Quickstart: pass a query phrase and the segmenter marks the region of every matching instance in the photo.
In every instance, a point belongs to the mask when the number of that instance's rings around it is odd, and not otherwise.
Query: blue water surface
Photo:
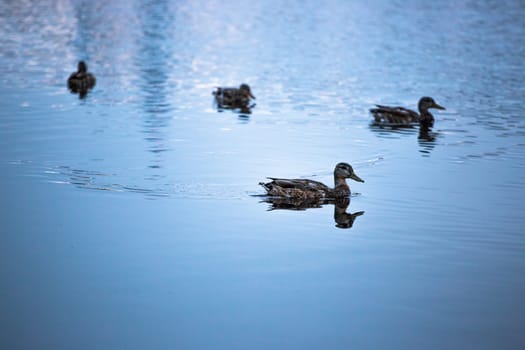
[[[34,1],[0,1],[0,230],[0,349],[525,349],[525,115],[525,7],[522,1],[272,1]],[[352,194],[346,213],[365,212],[342,230],[334,203],[301,210],[274,209],[259,196],[265,192],[258,184],[268,176],[317,179],[331,185],[334,165],[346,161],[366,183],[351,182]],[[419,139],[418,129],[374,128],[368,110],[377,103],[415,107],[420,96],[431,96],[447,110],[436,112],[431,138]],[[216,86],[235,86],[248,82],[257,100],[250,114],[216,110],[211,93]],[[95,87],[83,100],[66,89],[66,80],[82,58],[98,79]]]

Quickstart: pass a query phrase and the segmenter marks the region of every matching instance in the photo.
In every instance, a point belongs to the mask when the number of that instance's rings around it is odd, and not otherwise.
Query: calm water
[[[339,1],[112,1],[6,1],[0,1],[0,188],[1,192],[0,243],[0,348],[10,349],[525,349],[525,120],[525,6],[523,1]],[[268,177],[310,177],[331,184],[333,167],[340,161],[350,162],[365,183],[350,183],[353,193],[347,213],[363,212],[348,230],[339,228],[334,204],[303,210],[270,210],[257,183]],[[418,141],[418,130],[373,129],[368,109],[376,103],[414,107],[422,95],[432,96],[448,110],[435,112],[434,141]],[[258,102],[250,115],[216,111],[210,92],[218,85],[232,86],[249,83]],[[99,80],[84,100],[66,90],[66,79],[82,58]]]

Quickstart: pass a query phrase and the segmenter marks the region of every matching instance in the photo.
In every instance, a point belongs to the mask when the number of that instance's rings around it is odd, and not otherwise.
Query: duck
[[[336,165],[334,171],[334,189],[320,182],[308,179],[287,179],[268,177],[271,181],[266,183],[262,182],[258,183],[266,190],[268,196],[306,200],[332,199],[349,197],[351,192],[346,180],[348,178],[364,183],[362,179],[356,175],[351,165],[342,161]]]
[[[85,94],[88,90],[93,88],[95,86],[96,80],[95,76],[87,71],[88,69],[87,64],[83,61],[78,61],[77,72],[73,72],[68,79],[68,86],[71,91],[75,93]]]
[[[425,96],[420,98],[418,105],[419,114],[413,110],[402,107],[395,107],[379,105],[369,111],[374,115],[374,124],[379,125],[396,126],[400,127],[407,126],[419,125],[428,127],[432,127],[434,123],[434,117],[428,110],[432,108],[441,110],[445,110],[444,107],[436,103],[432,97]]]
[[[231,87],[219,87],[212,93],[215,97],[215,100],[219,108],[242,109],[246,109],[250,107],[249,104],[251,99],[256,99],[252,93],[249,85],[242,83],[239,88]]]

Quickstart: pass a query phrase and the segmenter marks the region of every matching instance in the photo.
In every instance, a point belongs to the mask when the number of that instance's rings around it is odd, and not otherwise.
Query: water
[[[0,94],[3,102],[0,111],[1,236],[0,247],[0,346],[7,349],[168,349],[313,349],[382,348],[405,349],[522,349],[525,344],[525,244],[523,206],[525,191],[525,122],[522,109],[525,92],[525,8],[521,1],[442,1],[433,3],[377,1],[362,2],[194,1],[53,2],[9,1],[0,2]],[[312,178],[331,184],[333,167],[340,161],[350,162],[365,184],[350,182],[353,193],[347,213],[363,212],[348,229],[338,228],[334,204],[303,210],[271,209],[257,184],[267,176]],[[434,140],[418,140],[418,129],[394,130],[371,127],[368,110],[376,103],[414,107],[423,95],[431,96],[448,110],[435,112]],[[210,95],[215,86],[232,86],[249,83],[257,99],[251,115],[216,111]],[[82,100],[66,91],[66,79],[82,58],[97,78],[97,86]]]

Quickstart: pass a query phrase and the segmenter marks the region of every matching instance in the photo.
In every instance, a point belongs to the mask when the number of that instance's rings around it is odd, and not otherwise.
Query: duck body
[[[317,200],[329,197],[334,197],[334,190],[320,182],[306,179],[290,179],[274,178],[268,177],[273,181],[266,183],[260,183],[266,190],[268,195],[272,197],[287,198],[306,200]],[[339,189],[343,191],[349,196],[349,189],[347,185],[346,188]]]
[[[398,106],[394,107],[380,105],[376,105],[376,108],[370,109],[370,111],[374,117],[374,124],[381,126],[404,127],[409,127],[417,125],[420,125],[428,127],[432,127],[434,122],[434,117],[428,110],[431,108],[445,110],[445,108],[436,103],[432,97],[422,97],[419,101],[418,106],[419,114],[413,110]]]
[[[68,87],[72,92],[77,93],[84,93],[84,94],[95,86],[96,80],[95,76],[87,71],[87,66],[84,61],[79,61],[77,72],[73,72],[68,79]]]
[[[241,84],[239,88],[231,87],[218,87],[212,94],[214,95],[216,104],[219,108],[240,109],[245,109],[250,107],[250,103],[251,99],[255,99],[255,96],[251,92],[250,87],[246,84]]]
[[[419,114],[412,110],[402,107],[393,107],[380,105],[376,105],[376,107],[370,110],[374,117],[374,122],[377,124],[383,124],[381,125],[389,124],[405,126],[411,126],[419,124]]]
[[[274,197],[307,200],[331,199],[348,197],[351,193],[350,188],[346,182],[347,177],[359,182],[365,182],[355,174],[352,167],[347,163],[338,163],[334,170],[334,189],[320,182],[307,179],[290,179],[276,178],[268,177],[272,181],[265,183],[261,182],[260,184],[266,191],[268,196]]]

